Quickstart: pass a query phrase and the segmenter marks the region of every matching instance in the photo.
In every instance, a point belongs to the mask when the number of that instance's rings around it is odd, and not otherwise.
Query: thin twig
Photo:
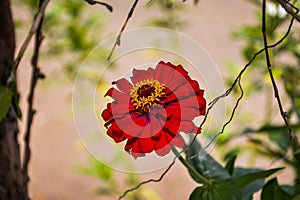
[[[149,7],[153,5],[157,0],[149,0],[146,4],[147,7]]]
[[[18,66],[29,44],[33,35],[36,33],[37,29],[43,18],[45,10],[50,0],[44,0],[37,13],[36,14],[32,24],[30,30],[21,46],[21,47],[14,61],[13,70],[14,74],[16,73]]]
[[[119,196],[118,200],[120,200],[124,198],[127,194],[136,190],[141,187],[141,186],[151,182],[160,182],[172,167],[174,165],[177,158],[177,156],[175,157],[174,158],[172,162],[168,167],[161,175],[158,179],[151,179],[144,181],[140,183],[134,187],[125,191],[121,196]]]
[[[263,49],[262,49],[257,52],[254,55],[251,59],[242,69],[239,73],[235,80],[234,80],[232,84],[224,93],[220,95],[215,98],[208,104],[209,106],[206,112],[206,114],[199,127],[200,129],[204,125],[210,112],[210,111],[219,100],[228,96],[232,91],[238,82],[238,84],[242,92],[241,96],[238,99],[234,107],[234,111],[236,109],[239,103],[243,96],[243,91],[240,84],[240,79],[241,81],[242,76],[247,69],[253,62],[259,54],[260,54],[265,50]],[[207,148],[220,134],[220,132],[213,137],[213,138],[205,148]],[[223,133],[226,126],[228,125],[228,121],[223,125],[221,133]],[[196,139],[198,135],[195,135],[189,147],[193,144]],[[232,112],[230,117],[230,121],[231,121],[235,112]]]
[[[88,4],[93,5],[97,4],[105,6],[111,13],[113,11],[113,7],[110,5],[104,2],[97,1],[91,0],[85,0]]]
[[[278,0],[279,4],[284,8],[287,13],[288,13],[300,23],[300,16],[296,13],[298,13],[298,8],[297,8],[291,4],[287,1],[283,0]],[[294,8],[296,11],[296,12],[293,10]]]
[[[204,149],[208,148],[216,138],[220,136],[220,135],[225,132],[224,131],[226,127],[232,120],[235,114],[236,110],[238,107],[238,106],[244,95],[244,93],[243,89],[241,85],[241,77],[240,77],[237,82],[240,90],[241,92],[241,93],[235,104],[230,116],[230,117],[227,122],[223,125],[221,131],[213,137],[209,143],[204,147]]]
[[[295,143],[298,147],[299,143],[297,137],[295,136],[291,127],[288,121],[288,114],[284,111],[279,94],[278,88],[274,77],[273,75],[271,62],[270,60],[268,46],[266,30],[266,0],[263,0],[262,9],[262,32],[265,50],[265,55],[267,66],[268,71],[272,84],[274,92],[274,95],[277,101],[280,112],[281,115],[289,131],[290,140]]]
[[[134,4],[132,6],[124,23],[123,24],[123,25],[117,37],[115,42],[107,59],[108,61],[110,60],[115,49],[117,45],[120,45],[121,41],[121,36],[124,31],[127,24],[129,20],[132,16],[136,6],[139,0],[135,0]]]
[[[34,53],[31,61],[32,67],[31,81],[30,86],[30,90],[28,96],[27,120],[26,127],[26,131],[24,137],[24,153],[22,166],[23,180],[23,187],[25,191],[24,191],[27,197],[28,195],[28,184],[29,180],[28,171],[28,165],[30,160],[31,154],[30,145],[30,141],[31,129],[34,115],[36,111],[33,108],[33,100],[35,92],[35,90],[38,79],[43,78],[44,78],[44,75],[40,73],[40,70],[38,66],[39,52],[40,46],[43,39],[42,30],[42,25],[44,17],[41,14],[41,18],[37,27],[35,37],[34,49]],[[44,5],[44,0],[40,0],[40,8]]]
[[[202,128],[202,127],[206,121],[209,113],[210,111],[213,107],[219,100],[228,96],[242,77],[242,76],[247,69],[252,63],[256,58],[257,56],[263,52],[264,52],[265,48],[263,48],[254,54],[254,55],[250,60],[242,69],[232,84],[224,93],[220,95],[215,98],[208,104],[209,106],[206,112],[206,114],[199,127]],[[267,46],[269,48],[273,48],[282,43],[288,36],[292,28],[294,21],[295,18],[292,17],[287,30],[286,32],[278,41],[271,45]],[[205,148],[208,148],[209,146],[220,134],[218,132],[213,138]],[[196,139],[198,135],[195,135],[190,145],[191,146],[194,142]],[[230,117],[231,118],[233,117],[232,115],[235,114],[233,111]],[[224,124],[222,128],[222,133],[224,130]],[[237,102],[241,100],[239,99],[238,99],[236,103],[239,103]]]

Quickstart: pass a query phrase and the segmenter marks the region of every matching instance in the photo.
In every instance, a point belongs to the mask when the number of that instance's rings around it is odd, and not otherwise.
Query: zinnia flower
[[[188,74],[181,65],[176,66],[172,64],[160,61],[154,69],[141,70],[133,69],[130,81],[124,78],[118,80],[112,83],[117,86],[109,89],[104,96],[110,96],[113,100],[102,113],[102,118],[106,121],[105,126],[108,129],[107,134],[117,143],[127,140],[124,149],[136,158],[155,151],[158,155],[162,156],[169,153],[172,145],[181,148],[184,146],[184,141],[179,132],[199,134],[202,130],[193,123],[194,118],[205,114],[206,105],[206,101],[203,96],[204,91],[199,88],[199,84],[196,80],[192,80]]]

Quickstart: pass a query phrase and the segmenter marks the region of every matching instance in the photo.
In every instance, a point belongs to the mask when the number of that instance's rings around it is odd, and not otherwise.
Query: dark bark
[[[27,197],[23,195],[21,170],[20,163],[20,159],[19,144],[17,139],[18,131],[17,117],[12,107],[0,123],[0,200],[18,200],[27,199]],[[14,56],[15,46],[15,37],[13,21],[10,8],[10,0],[1,0],[0,3],[0,85],[5,85],[6,83],[7,76],[12,69]]]

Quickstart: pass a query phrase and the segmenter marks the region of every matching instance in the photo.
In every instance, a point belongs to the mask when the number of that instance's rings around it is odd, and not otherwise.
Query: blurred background
[[[46,74],[47,78],[38,84],[34,103],[37,113],[34,120],[31,143],[32,155],[30,165],[30,195],[35,200],[115,199],[126,189],[134,186],[143,180],[159,177],[164,170],[141,174],[127,174],[112,170],[91,157],[83,147],[77,134],[73,120],[72,107],[72,91],[77,69],[92,49],[100,42],[119,31],[134,1],[124,0],[111,0],[107,2],[113,6],[113,13],[98,5],[91,6],[83,1],[74,0],[66,1],[52,0],[47,8],[44,29],[45,39],[43,43],[40,64],[42,72]],[[227,89],[240,70],[261,46],[260,29],[255,29],[259,24],[258,18],[260,7],[256,5],[257,1],[236,0],[226,1],[217,0],[211,1],[199,1],[196,6],[192,0],[184,2],[173,0],[156,0],[148,4],[144,1],[139,2],[126,28],[128,29],[152,26],[163,27],[177,30],[191,37],[204,47],[222,74]],[[260,149],[265,137],[269,138],[268,132],[284,129],[271,88],[270,82],[264,80],[266,73],[258,67],[262,65],[258,59],[253,69],[245,74],[243,85],[246,93],[233,122],[227,128],[224,135],[219,138],[217,147],[212,153],[216,159],[222,162],[225,155],[230,151],[239,152],[237,166],[267,168],[285,165],[284,161],[276,159],[283,155],[268,155],[268,150]],[[148,183],[127,199],[187,199],[197,184],[190,177],[187,170],[177,161],[171,171],[158,183]],[[26,35],[37,7],[37,0],[27,0],[22,2],[12,0],[15,21],[17,42],[18,48]],[[18,76],[22,110],[26,109],[26,96],[29,90],[31,48],[19,67]],[[274,41],[286,30],[287,18],[276,4],[269,6],[269,16],[283,21],[274,30],[281,30],[280,34],[273,34]],[[295,110],[299,110],[299,98],[290,97],[284,81],[279,87],[286,92],[282,101],[292,108],[291,98],[295,100]],[[292,168],[288,168],[279,175],[280,183],[287,184],[292,182],[294,176]],[[287,149],[287,144],[281,141],[288,140],[283,136],[278,134],[270,148]],[[230,112],[240,92],[236,91],[226,101]],[[299,81],[298,77],[292,77],[293,73],[291,66],[290,76],[279,70],[275,71],[277,77],[284,77]],[[252,132],[256,133],[264,125],[270,125],[271,129],[261,130],[267,133],[249,137]],[[99,62],[106,62],[108,50],[103,49],[99,57]],[[21,145],[25,122],[20,120],[20,136]],[[299,131],[299,120],[292,114],[292,122],[295,122],[295,128]],[[283,56],[279,58],[281,63],[292,60]],[[297,56],[290,55],[294,59],[289,66],[297,62]],[[299,47],[295,46],[295,50],[288,50],[296,53]],[[216,133],[220,130],[217,126]],[[258,156],[259,152],[264,156]],[[261,153],[264,150],[266,155]]]

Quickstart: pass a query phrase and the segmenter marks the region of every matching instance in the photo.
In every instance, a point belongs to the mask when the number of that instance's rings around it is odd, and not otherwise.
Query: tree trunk
[[[0,123],[0,200],[22,200],[27,198],[24,194],[22,187],[22,175],[21,170],[20,159],[19,144],[17,139],[18,131],[17,117],[12,106],[9,111],[4,118]],[[0,68],[0,85],[4,85],[6,81],[5,80],[5,76],[11,72],[13,63],[15,47],[15,39],[14,26],[10,8],[10,0],[0,0]]]

